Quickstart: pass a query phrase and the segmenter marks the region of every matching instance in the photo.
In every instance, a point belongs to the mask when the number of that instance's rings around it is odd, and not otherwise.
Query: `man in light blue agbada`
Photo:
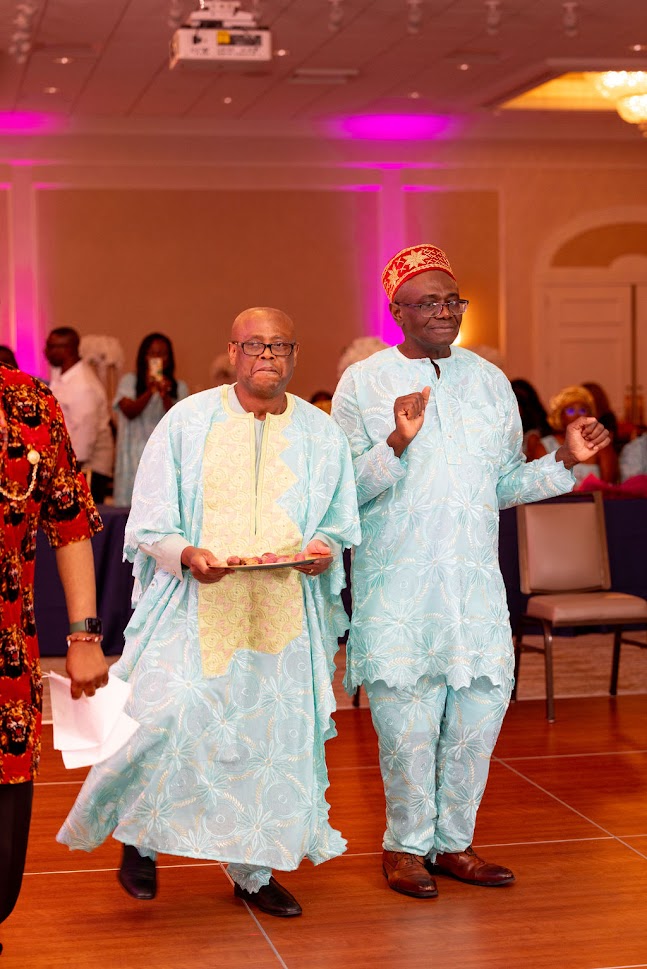
[[[513,654],[504,586],[498,563],[498,509],[571,491],[574,481],[570,468],[608,443],[608,432],[593,418],[581,418],[569,427],[564,447],[527,465],[522,450],[522,429],[514,393],[502,371],[469,351],[453,346],[467,307],[445,254],[434,246],[420,245],[399,252],[384,269],[383,280],[393,317],[402,328],[404,341],[348,368],[340,380],[331,413],[348,436],[354,458],[363,541],[356,551],[352,574],[353,610],[347,657],[347,689],[365,686],[378,739],[387,810],[387,827],[383,844],[383,869],[391,889],[413,897],[432,898],[438,894],[433,874],[443,873],[475,885],[509,885],[515,878],[509,869],[483,861],[471,848],[476,815],[486,784],[490,759],[509,701],[513,678]]]
[[[300,904],[272,877],[272,869],[295,870],[304,857],[317,864],[343,853],[346,842],[329,824],[324,743],[334,733],[331,677],[338,638],[347,622],[339,597],[344,581],[341,548],[360,542],[353,467],[346,437],[324,412],[286,392],[298,352],[292,321],[277,309],[255,308],[238,315],[228,348],[238,381],[179,401],[160,422],[148,442],[137,475],[125,547],[142,594],[126,632],[125,652],[113,671],[133,686],[126,712],[142,724],[124,748],[92,770],[57,839],[71,847],[91,850],[111,834],[125,845],[119,881],[137,898],[153,898],[156,888],[156,852],[228,862],[236,895],[271,915],[299,916]],[[316,561],[294,567],[233,571],[226,560],[301,554],[320,553]]]

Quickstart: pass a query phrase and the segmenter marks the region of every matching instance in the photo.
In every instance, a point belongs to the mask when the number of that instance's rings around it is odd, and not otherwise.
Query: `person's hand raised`
[[[425,411],[430,395],[431,386],[426,386],[421,391],[398,397],[394,403],[395,430],[391,434],[387,440],[387,444],[392,448],[398,458],[419,432],[424,422]]]
[[[557,452],[556,458],[563,461],[566,467],[571,468],[575,463],[585,462],[595,454],[607,446],[611,440],[609,432],[596,418],[583,416],[568,424],[565,431],[565,443]]]
[[[156,379],[156,388],[162,398],[169,398],[171,393],[171,381],[163,376]]]

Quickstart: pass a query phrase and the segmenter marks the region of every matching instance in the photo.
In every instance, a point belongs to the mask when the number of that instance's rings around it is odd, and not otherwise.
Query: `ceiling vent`
[[[290,78],[291,83],[329,85],[333,85],[344,84],[353,79],[359,76],[359,70],[355,68],[297,68],[293,73]]]

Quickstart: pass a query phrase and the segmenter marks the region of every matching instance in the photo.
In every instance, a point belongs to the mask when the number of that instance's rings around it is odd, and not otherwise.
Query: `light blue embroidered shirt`
[[[424,674],[445,675],[450,685],[457,689],[484,675],[497,685],[513,677],[513,656],[505,589],[498,562],[499,509],[572,491],[574,476],[551,454],[527,465],[522,450],[523,436],[517,403],[508,380],[499,369],[466,349],[452,348],[451,356],[438,360],[439,378],[430,359],[408,359],[396,348],[388,348],[348,368],[342,377],[333,400],[332,415],[347,434],[354,460],[363,540],[355,552],[352,576],[353,614],[347,653],[347,688],[383,679],[389,686],[411,685]],[[431,392],[422,429],[399,459],[385,442],[395,425],[393,407],[395,399],[430,385]]]

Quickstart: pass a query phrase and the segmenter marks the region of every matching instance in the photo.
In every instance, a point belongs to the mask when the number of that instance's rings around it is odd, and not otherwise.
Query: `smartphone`
[[[164,361],[162,357],[148,357],[148,369],[149,377],[153,380],[158,381],[162,378]]]

